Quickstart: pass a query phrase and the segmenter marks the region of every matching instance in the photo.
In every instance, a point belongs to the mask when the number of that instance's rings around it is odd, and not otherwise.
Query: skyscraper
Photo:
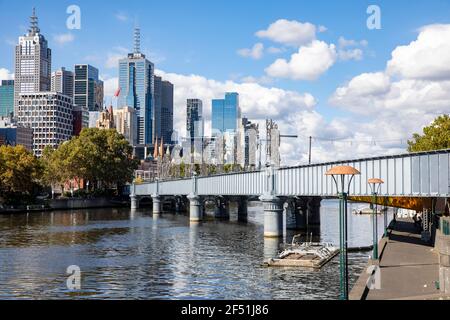
[[[62,68],[56,71],[52,72],[51,77],[51,91],[56,92],[62,93],[73,98],[74,84],[74,76],[73,72],[66,70],[63,66]]]
[[[159,120],[160,122],[160,136],[168,143],[173,143],[172,139],[173,127],[173,93],[174,88],[172,82],[162,80],[161,85],[161,116]]]
[[[153,119],[154,115],[153,111],[154,99],[154,64],[147,60],[144,54],[140,53],[140,32],[139,28],[135,28],[134,35],[134,52],[129,54],[126,58],[119,60],[119,84],[120,92],[118,98],[118,108],[128,106],[134,108],[137,113],[137,143],[144,145],[153,143]]]
[[[14,112],[14,80],[3,80],[1,81],[0,90],[0,117],[6,117],[10,116],[10,114]]]
[[[17,115],[18,101],[21,93],[29,93],[43,91],[49,91],[51,84],[51,49],[48,48],[48,44],[46,39],[40,32],[38,25],[38,20],[33,7],[33,12],[30,18],[30,27],[27,34],[19,37],[18,45],[15,48],[15,67],[14,110],[14,114]]]
[[[212,99],[212,134],[216,135],[220,133],[230,132],[235,132],[239,130],[241,119],[241,112],[239,104],[239,94],[234,92],[227,92],[224,99]]]
[[[78,105],[78,106],[87,108],[88,111],[101,111],[103,104],[103,82],[99,78],[98,73],[99,75],[98,69],[90,65],[86,64],[77,64],[74,68],[74,104]]]
[[[136,145],[136,136],[137,132],[136,128],[137,124],[136,109],[129,107],[125,107],[120,109],[116,109],[114,113],[114,120],[115,126],[117,131],[123,135],[128,141],[132,145]]]
[[[202,137],[204,134],[204,124],[202,112],[202,100],[198,99],[187,99],[187,106],[186,115],[187,113],[186,122],[186,136],[191,138],[191,142],[195,138]]]

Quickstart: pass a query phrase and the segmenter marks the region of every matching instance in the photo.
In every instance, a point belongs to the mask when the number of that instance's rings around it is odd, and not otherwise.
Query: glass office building
[[[0,90],[0,117],[9,117],[14,111],[14,80],[3,80],[1,81]]]
[[[234,92],[229,92],[225,94],[225,99],[212,99],[212,134],[216,135],[220,133],[231,132],[235,132],[238,130],[241,117],[241,113],[239,103],[239,94]]]
[[[83,107],[89,111],[101,111],[103,104],[103,82],[99,78],[99,74],[98,69],[90,65],[86,64],[77,64],[74,68],[74,104]]]
[[[139,42],[139,32],[137,28],[135,31],[135,48],[134,53],[128,54],[127,58],[119,60],[119,82],[120,92],[118,98],[118,108],[131,107],[135,109],[137,113],[137,144],[153,144],[153,112],[152,108],[154,103],[153,99],[154,85],[154,64],[147,60],[144,54],[140,53]]]

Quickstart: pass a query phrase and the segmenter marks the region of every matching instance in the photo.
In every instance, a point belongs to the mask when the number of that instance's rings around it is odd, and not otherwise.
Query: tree
[[[450,117],[447,115],[441,115],[435,119],[431,125],[423,129],[423,135],[414,132],[412,140],[408,140],[408,152],[429,151],[434,150],[445,149],[450,148]]]
[[[17,193],[24,194],[31,194],[38,185],[39,178],[42,172],[42,167],[37,158],[22,145],[16,146],[0,146],[0,193],[2,196],[6,196]]]

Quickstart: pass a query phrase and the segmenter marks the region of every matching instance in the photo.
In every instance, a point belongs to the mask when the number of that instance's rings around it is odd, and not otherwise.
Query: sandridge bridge
[[[131,208],[136,209],[143,198],[152,198],[154,215],[162,212],[162,202],[166,199],[172,199],[176,211],[181,210],[184,204],[188,209],[191,223],[201,221],[204,215],[204,203],[212,200],[215,204],[215,217],[227,217],[230,202],[236,202],[238,206],[238,220],[247,221],[247,201],[258,199],[264,203],[264,236],[269,237],[282,237],[283,227],[283,210],[286,213],[288,228],[301,229],[307,226],[320,224],[320,203],[322,199],[338,197],[333,178],[324,174],[334,166],[349,165],[360,171],[360,175],[356,175],[350,184],[349,199],[360,202],[371,202],[373,198],[367,181],[371,178],[379,178],[383,180],[377,201],[380,205],[424,211],[436,210],[436,202],[441,203],[440,208],[445,208],[450,194],[450,149],[393,155],[279,168],[268,167],[262,170],[203,176],[195,176],[191,178],[138,183],[131,184],[130,190]]]

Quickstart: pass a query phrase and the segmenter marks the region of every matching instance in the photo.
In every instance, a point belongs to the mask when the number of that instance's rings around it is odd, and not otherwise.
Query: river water
[[[339,258],[335,258],[319,271],[308,271],[292,268],[269,268],[261,266],[264,259],[274,255],[281,240],[269,240],[263,238],[263,216],[261,206],[249,206],[248,224],[229,221],[207,221],[191,226],[186,215],[164,214],[158,218],[152,216],[150,209],[145,208],[134,211],[127,209],[105,209],[62,211],[8,215],[0,215],[0,299],[32,298],[39,299],[47,298],[54,299],[82,298],[97,299],[111,298],[120,299],[337,299],[339,295]],[[315,230],[314,240],[330,241],[338,245],[338,204],[335,200],[322,201],[320,230]],[[353,205],[349,205],[349,246],[366,246],[372,243],[371,216],[350,214]],[[366,265],[370,252],[350,253],[349,261],[350,287]],[[67,289],[67,268],[70,264],[78,266],[81,271],[81,289],[76,291]],[[289,242],[294,233],[288,231],[285,237]],[[381,215],[379,219],[380,235],[382,230],[383,219]]]

